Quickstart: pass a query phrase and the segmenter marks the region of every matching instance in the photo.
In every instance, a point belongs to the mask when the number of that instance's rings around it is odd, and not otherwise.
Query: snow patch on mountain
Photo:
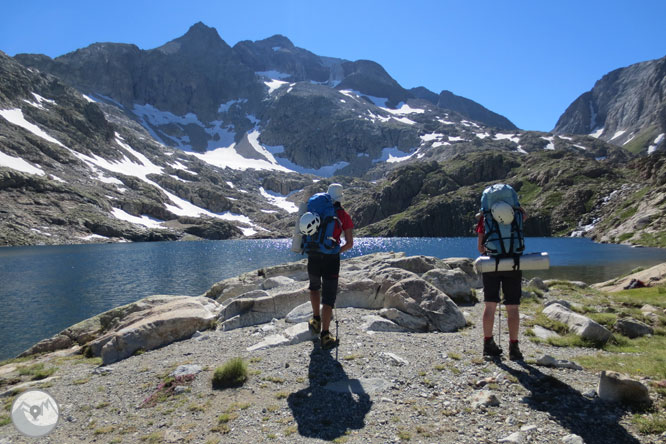
[[[499,133],[495,135],[494,140],[509,140],[514,143],[518,144],[520,140],[520,136],[516,134],[505,134]]]
[[[269,201],[272,205],[282,209],[289,213],[293,213],[298,212],[298,207],[294,203],[287,200],[287,196],[284,196],[278,193],[273,192],[265,190],[262,186],[259,189],[260,194]]]
[[[657,136],[653,142],[648,148],[648,154],[655,152],[664,139],[665,133],[662,133]]]
[[[364,94],[358,91],[354,90],[340,90],[339,92],[349,97],[359,101],[363,99],[367,99],[376,106],[382,108],[387,108],[386,102],[388,101],[388,98],[381,98]]]
[[[418,149],[410,154],[404,152],[400,150],[396,147],[390,147],[382,149],[381,155],[378,159],[373,159],[373,163],[385,162],[390,163],[396,163],[405,161],[411,158],[418,153]]]
[[[550,136],[546,137],[543,136],[540,138],[549,142],[547,146],[543,149],[546,150],[555,150],[554,140],[554,136]]]
[[[269,81],[264,81],[264,83],[269,89],[268,93],[271,94],[276,90],[285,85],[289,83],[284,81],[273,79]]]
[[[218,107],[218,113],[226,113],[230,110],[232,106],[237,105],[239,105],[247,102],[247,99],[236,99],[229,101],[222,104]]]
[[[132,215],[118,208],[113,208],[111,213],[115,218],[129,222],[135,224],[144,226],[148,228],[162,228],[162,221],[143,215],[140,217]]]
[[[6,167],[22,172],[42,176],[46,174],[41,168],[34,166],[21,158],[10,156],[0,151],[0,167]]]
[[[396,109],[386,108],[382,108],[383,110],[395,115],[419,114],[425,113],[424,109],[417,108],[413,108],[401,101]]]
[[[19,126],[27,130],[33,134],[43,139],[56,144],[62,147],[66,147],[62,143],[49,135],[35,124],[28,122],[25,118],[21,109],[17,108],[16,109],[0,110],[0,116],[1,116],[12,124]]]

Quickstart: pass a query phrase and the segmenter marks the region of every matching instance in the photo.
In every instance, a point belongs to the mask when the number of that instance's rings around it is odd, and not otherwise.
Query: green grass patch
[[[628,233],[624,233],[617,237],[616,240],[620,243],[632,238],[634,236],[634,232],[626,232]]]
[[[612,353],[601,353],[591,356],[580,356],[576,358],[576,362],[588,369],[597,371],[608,370],[639,376],[660,379],[666,379],[666,336],[656,336],[637,338],[632,340],[622,337],[614,344],[610,344],[605,347],[606,351]]]
[[[646,415],[638,414],[634,415],[631,420],[637,427],[641,434],[658,434],[660,435],[666,432],[666,415],[662,413],[660,414],[650,414]]]
[[[140,437],[140,440],[149,444],[159,444],[163,442],[163,432],[152,432],[154,433]]]
[[[569,333],[569,329],[567,325],[561,322],[553,320],[547,317],[542,311],[539,311],[535,314],[533,319],[528,319],[523,322],[526,327],[532,327],[536,325],[539,325],[545,328],[556,332],[562,335],[566,335]]]
[[[624,221],[629,218],[635,215],[638,211],[637,207],[629,207],[621,212],[618,216],[620,220],[620,221]]]
[[[651,247],[666,248],[666,231],[659,232],[653,233],[648,233],[642,232],[639,237],[638,243],[644,246]]]
[[[57,367],[53,367],[45,368],[45,363],[39,363],[24,367],[19,368],[19,375],[24,376],[30,376],[31,380],[41,380],[46,378],[52,375],[57,371]]]
[[[11,417],[8,415],[0,415],[0,427],[4,426],[12,422]]]
[[[534,201],[541,193],[542,189],[536,184],[529,182],[524,182],[518,193],[520,201],[523,205],[528,204]]]
[[[222,389],[232,387],[238,387],[243,385],[248,378],[248,369],[247,364],[243,359],[238,357],[239,358],[234,358],[216,369],[213,376],[212,384],[214,389]]]
[[[657,286],[655,287],[648,287],[629,290],[623,290],[614,294],[613,295],[612,299],[616,302],[639,308],[646,304],[647,304],[666,309],[666,286]]]
[[[612,329],[618,317],[616,313],[601,313],[587,312],[587,317],[604,326],[609,329]]]

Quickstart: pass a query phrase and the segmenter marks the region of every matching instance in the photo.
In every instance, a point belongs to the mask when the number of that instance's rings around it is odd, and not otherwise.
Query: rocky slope
[[[36,55],[19,55],[14,59],[0,56],[0,245],[59,244],[63,243],[290,236],[297,205],[312,193],[325,190],[330,181],[342,182],[350,191],[346,203],[360,235],[403,236],[468,236],[482,188],[495,181],[503,180],[515,186],[532,216],[525,227],[529,235],[585,235],[604,241],[664,245],[659,156],[634,161],[628,152],[591,136],[518,131],[510,122],[473,102],[444,90],[439,96],[424,88],[404,89],[377,63],[321,57],[295,46],[283,35],[229,47],[213,29],[198,23],[183,36],[155,49],[142,50],[132,45],[100,43],[54,59]],[[632,208],[637,217],[616,217],[619,208]],[[649,196],[638,209],[634,190]]]
[[[323,352],[312,338],[303,319],[309,318],[304,263],[283,264],[219,282],[206,294],[217,299],[155,296],[108,312],[63,331],[69,343],[52,340],[49,344],[58,351],[0,364],[0,398],[8,407],[22,390],[45,387],[59,404],[61,420],[44,442],[265,442],[318,442],[324,439],[339,442],[516,442],[661,443],[665,435],[640,433],[632,415],[641,408],[622,402],[608,402],[606,381],[595,371],[581,368],[575,361],[612,353],[588,348],[556,347],[526,339],[540,307],[567,304],[581,284],[533,281],[526,289],[521,336],[526,362],[486,361],[480,357],[482,303],[459,302],[468,326],[445,333],[425,327],[432,319],[433,300],[474,294],[479,284],[466,259],[442,260],[382,253],[344,261],[337,315],[341,344],[337,351]],[[249,365],[249,378],[242,387],[214,390],[211,382],[215,368],[240,355]],[[81,346],[70,341],[79,338],[82,345],[104,341],[106,352],[143,339],[144,350],[102,367],[100,359],[83,357]],[[630,385],[644,387],[658,414],[663,414],[663,394],[649,377]],[[0,423],[0,442],[28,442],[3,414]],[[406,289],[414,282],[424,282],[433,299],[416,304]],[[243,312],[244,326],[229,309],[239,302],[258,309]],[[206,329],[215,313],[219,313],[218,329],[192,333],[194,328]],[[270,298],[277,311],[264,311]],[[654,322],[662,326],[663,316],[653,314]],[[176,330],[183,333],[176,343],[171,335]],[[377,293],[386,298],[376,308]],[[162,338],[161,348],[149,338]],[[374,286],[380,291],[366,293],[364,289]],[[305,301],[305,306],[282,315]],[[378,310],[388,302],[396,307]],[[506,347],[506,329],[500,343]]]
[[[664,134],[666,134],[666,57],[639,63],[610,72],[597,81],[591,91],[584,93],[573,102],[559,119],[553,131],[556,134],[593,134],[601,139],[626,148],[633,152],[649,153],[659,149],[664,149]]]

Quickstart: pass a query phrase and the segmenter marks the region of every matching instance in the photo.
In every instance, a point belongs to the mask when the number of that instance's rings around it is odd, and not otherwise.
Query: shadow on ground
[[[531,394],[522,400],[533,409],[549,413],[552,419],[556,421],[571,433],[581,436],[586,444],[608,444],[612,443],[639,444],[640,442],[617,422],[627,411],[620,405],[603,401],[598,398],[589,399],[576,390],[554,377],[543,373],[539,369],[522,362],[518,364],[524,369],[516,369],[509,366],[504,363],[498,362],[499,367],[515,377]]]
[[[301,436],[330,440],[346,435],[349,430],[357,430],[365,427],[365,417],[370,410],[372,403],[370,396],[361,389],[357,381],[349,379],[341,364],[331,356],[331,351],[323,351],[317,343],[310,354],[310,361],[308,374],[309,386],[288,396],[287,402],[298,425],[298,431]],[[323,388],[327,384],[335,382],[345,384],[354,389],[347,392],[337,392]]]

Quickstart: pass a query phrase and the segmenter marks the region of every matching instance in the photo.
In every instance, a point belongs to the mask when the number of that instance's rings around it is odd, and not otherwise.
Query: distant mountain
[[[589,134],[637,153],[644,153],[666,148],[664,141],[666,130],[666,57],[660,59],[639,63],[612,71],[596,82],[592,90],[583,94],[573,102],[559,119],[553,131],[556,134]]]
[[[557,135],[517,130],[507,121],[476,103],[444,90],[439,96],[423,87],[405,90],[379,65],[370,61],[350,61],[318,56],[296,47],[283,36],[228,46],[213,29],[198,23],[183,36],[155,49],[141,50],[133,45],[99,43],[55,59],[37,55],[18,55],[13,60],[0,52],[0,245],[15,245],[290,236],[298,204],[314,192],[325,190],[330,181],[342,182],[348,191],[346,203],[360,235],[405,236],[467,236],[483,187],[499,179],[515,186],[532,216],[526,228],[531,235],[565,235],[576,233],[614,242],[629,241],[653,246],[661,243],[663,228],[663,163],[653,155],[648,164],[633,161],[626,151],[588,135]],[[630,214],[639,200],[646,218],[618,218],[615,213]],[[636,172],[650,169],[649,180]]]

